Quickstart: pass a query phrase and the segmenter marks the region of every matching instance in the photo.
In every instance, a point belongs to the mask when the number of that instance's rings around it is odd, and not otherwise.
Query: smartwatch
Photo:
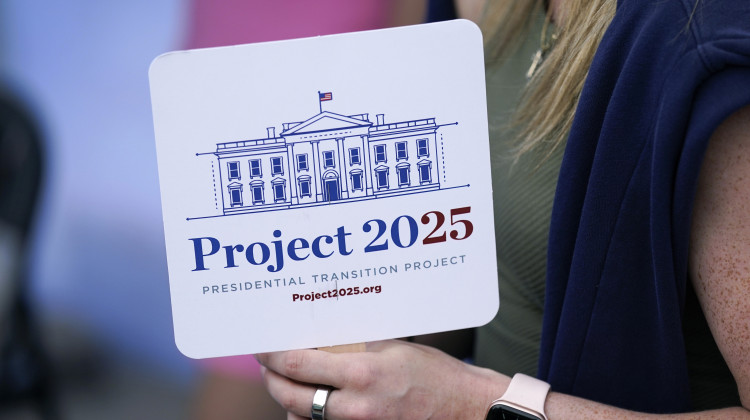
[[[523,374],[517,373],[512,379],[505,393],[499,398],[491,403],[487,413],[486,420],[548,420],[544,410],[545,401],[550,388],[549,384],[545,382]]]

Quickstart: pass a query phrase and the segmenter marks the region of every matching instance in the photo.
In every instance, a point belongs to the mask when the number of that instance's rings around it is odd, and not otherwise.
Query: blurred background
[[[419,23],[426,19],[426,0],[134,0],[123,2],[88,0],[3,0],[0,4],[0,419],[253,419],[286,418],[268,403],[251,358],[239,358],[228,363],[197,362],[180,354],[174,344],[147,73],[151,60],[167,51],[303,37]]]

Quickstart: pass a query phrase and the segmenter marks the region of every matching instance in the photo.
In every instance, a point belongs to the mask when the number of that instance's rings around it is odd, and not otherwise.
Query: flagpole
[[[318,95],[319,107],[320,113],[322,113],[322,102],[320,96],[320,91],[318,91]]]

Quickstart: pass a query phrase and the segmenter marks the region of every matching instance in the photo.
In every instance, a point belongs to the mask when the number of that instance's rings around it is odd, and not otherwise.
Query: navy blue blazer
[[[587,78],[564,155],[554,203],[549,242],[547,284],[539,376],[552,384],[551,389],[631,409],[653,412],[676,412],[689,410],[689,390],[682,323],[688,276],[688,248],[692,206],[699,170],[709,138],[718,125],[735,110],[750,103],[750,0],[701,0],[695,8],[695,0],[619,0],[615,18],[602,41]]]

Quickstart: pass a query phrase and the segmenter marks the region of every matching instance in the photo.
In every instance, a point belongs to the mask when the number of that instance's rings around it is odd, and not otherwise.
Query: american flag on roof
[[[332,92],[328,92],[320,93],[319,91],[319,99],[321,102],[326,101],[331,101],[332,99]]]

